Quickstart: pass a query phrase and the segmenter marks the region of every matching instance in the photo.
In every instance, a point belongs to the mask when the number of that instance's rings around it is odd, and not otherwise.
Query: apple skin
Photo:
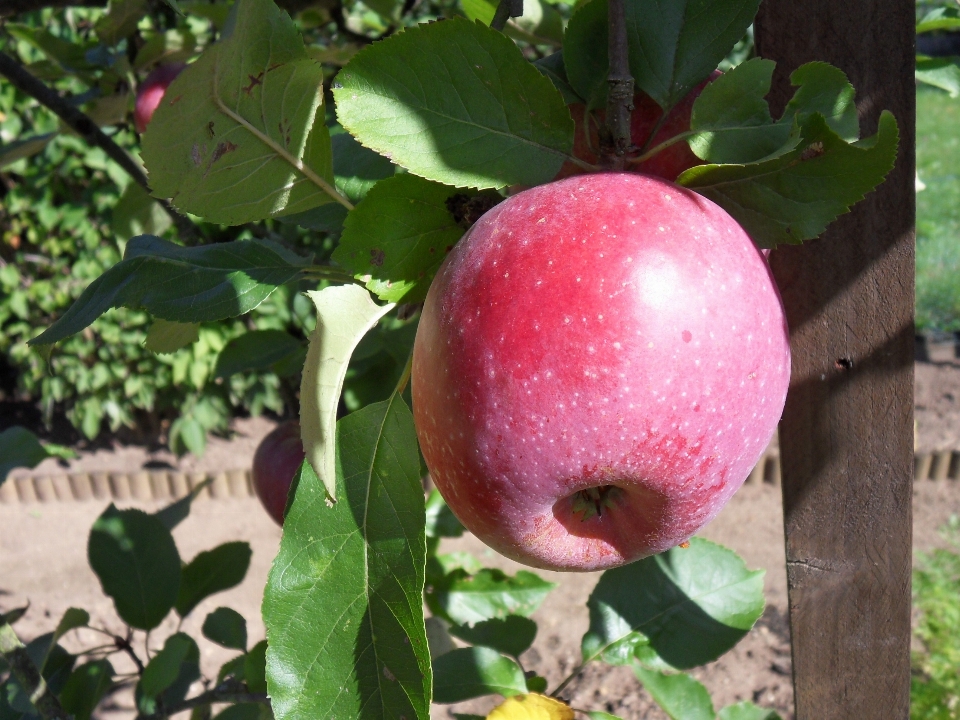
[[[694,154],[686,141],[680,141],[642,163],[633,165],[628,169],[634,172],[641,172],[674,181],[686,170],[705,162]],[[689,131],[693,105],[705,86],[720,75],[716,70],[710,77],[687,94],[668,114],[666,119],[649,145],[649,149],[681,133]],[[663,113],[659,105],[643,92],[637,92],[634,97],[634,109],[631,114],[631,142],[638,147],[642,147]],[[572,104],[568,106],[575,123],[575,137],[572,155],[591,164],[597,164],[599,160],[596,150],[600,144],[596,126],[590,128],[590,144],[583,131],[584,104]],[[586,172],[570,161],[564,163],[554,180],[558,180]],[[605,110],[599,109],[594,112],[597,123],[604,123]]]
[[[253,487],[258,497],[272,519],[282,526],[290,487],[298,469],[304,460],[305,454],[302,444],[300,424],[296,421],[288,421],[279,425],[262,440],[255,452],[252,471]]]
[[[135,102],[134,115],[134,122],[137,132],[142,134],[146,129],[156,109],[162,100],[167,88],[187,65],[183,63],[161,64],[148,74],[144,81],[139,86]]]
[[[428,292],[415,342],[412,372],[413,411],[422,451],[434,483],[461,522],[488,545],[514,560],[543,569],[592,571],[617,566],[670,548],[688,539],[716,515],[742,483],[764,451],[781,416],[790,375],[789,336],[781,301],[767,262],[738,224],[713,202],[673,184],[639,173],[597,173],[577,176],[521,192],[488,211],[448,255]],[[592,488],[604,488],[606,504],[598,515],[582,510]]]

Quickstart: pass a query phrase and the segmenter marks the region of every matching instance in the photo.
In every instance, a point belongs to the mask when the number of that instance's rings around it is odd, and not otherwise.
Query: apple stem
[[[608,0],[608,55],[609,61],[608,94],[605,125],[601,133],[601,142],[605,163],[616,169],[624,169],[624,157],[631,147],[631,115],[633,108],[634,82],[629,65],[629,49],[625,17],[624,0]]]
[[[411,351],[408,357],[400,378],[394,390],[394,394],[399,395],[403,393],[411,376],[412,370],[413,353]]]

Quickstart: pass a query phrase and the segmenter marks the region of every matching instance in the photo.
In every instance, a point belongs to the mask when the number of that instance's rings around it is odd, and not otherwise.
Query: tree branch
[[[253,703],[270,704],[269,698],[263,693],[252,693],[247,690],[244,683],[234,680],[228,680],[220,685],[197,696],[168,707],[164,707],[161,712],[151,715],[138,715],[137,720],[159,720],[183,711],[216,703]]]
[[[69,716],[63,709],[58,700],[49,690],[44,679],[9,623],[3,623],[0,627],[0,653],[10,665],[13,675],[28,694],[30,700],[44,720],[68,720]]]
[[[493,19],[491,22],[490,27],[502,32],[509,18],[514,17],[519,17],[523,15],[523,0],[500,0]]]
[[[603,158],[603,165],[616,169],[623,169],[625,155],[632,145],[630,123],[631,113],[633,109],[634,81],[629,69],[629,49],[625,19],[624,0],[609,0],[608,23],[608,56],[609,60],[608,93],[605,124],[600,133],[600,141]]]
[[[125,171],[149,194],[150,190],[147,178],[140,168],[128,154],[98,127],[94,121],[34,76],[10,55],[0,52],[0,73],[8,78],[15,87],[35,99],[53,112],[82,137],[89,145],[99,147]],[[175,210],[166,200],[157,200],[173,221],[182,240],[194,245],[199,239],[199,232],[190,220]]]

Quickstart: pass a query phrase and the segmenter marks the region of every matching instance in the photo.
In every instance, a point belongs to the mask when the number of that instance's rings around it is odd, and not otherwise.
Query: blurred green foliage
[[[917,166],[920,179],[927,187],[917,194],[916,318],[918,331],[960,331],[960,103],[939,90],[921,87],[917,95]]]
[[[915,720],[957,720],[960,716],[960,601],[960,518],[954,515],[942,532],[952,549],[941,548],[919,556],[913,578],[914,607],[918,618],[914,634],[920,647],[913,652],[913,674],[911,688],[911,717]]]

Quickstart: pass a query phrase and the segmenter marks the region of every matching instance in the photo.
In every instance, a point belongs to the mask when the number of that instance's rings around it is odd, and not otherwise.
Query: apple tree
[[[308,43],[310,13],[292,17],[268,0],[237,0],[217,24],[216,37],[165,88],[141,140],[146,185],[175,221],[176,236],[141,235],[127,242],[123,259],[92,282],[68,311],[31,341],[44,353],[114,307],[148,311],[173,345],[190,343],[199,324],[246,315],[281,287],[295,287],[313,304],[317,320],[303,355],[253,331],[230,348],[236,365],[302,358],[299,400],[303,460],[288,495],[281,545],[264,592],[265,642],[248,650],[241,619],[217,610],[203,626],[213,640],[242,651],[203,694],[188,696],[196,671],[196,642],[175,634],[137,674],[138,711],[150,718],[229,702],[225,715],[280,718],[429,718],[431,703],[454,703],[494,694],[506,698],[488,718],[574,717],[564,693],[587,664],[627,665],[671,718],[776,718],[748,702],[716,710],[704,687],[682,671],[713,661],[743,638],[764,611],[762,574],[723,547],[692,536],[743,481],[777,421],[789,373],[782,310],[761,250],[812,239],[882,181],[893,165],[899,140],[896,119],[883,112],[875,135],[861,138],[853,88],[843,72],[821,61],[789,69],[795,95],[776,118],[766,102],[775,63],[757,56],[715,72],[753,22],[759,0],[712,0],[664,5],[646,0],[591,0],[576,5],[567,19],[551,4],[502,2],[471,1],[426,15],[379,0],[350,25],[339,5],[327,14],[335,32],[321,44]],[[557,228],[557,246],[627,206],[599,201],[635,186],[686,199],[690,214],[664,215],[611,251],[646,247],[646,236],[681,223],[694,238],[706,233],[707,216],[725,217],[719,237],[735,238],[749,284],[766,283],[768,307],[780,321],[765,324],[756,339],[780,344],[779,383],[747,449],[730,447],[730,464],[707,452],[730,491],[708,502],[706,474],[648,494],[647,505],[618,500],[634,491],[598,453],[588,485],[574,487],[569,533],[581,535],[620,514],[625,527],[660,502],[654,535],[673,523],[694,519],[666,543],[601,566],[564,562],[565,569],[607,568],[590,597],[581,663],[555,687],[520,663],[537,632],[531,616],[553,585],[528,570],[508,575],[461,554],[443,552],[443,540],[483,522],[483,503],[466,512],[461,495],[501,473],[496,454],[506,452],[517,474],[496,476],[511,492],[487,492],[489,537],[512,538],[500,548],[522,559],[531,543],[518,529],[526,497],[556,491],[570,478],[546,476],[527,486],[521,444],[531,410],[510,427],[511,441],[478,443],[481,415],[444,411],[444,403],[490,407],[507,417],[521,388],[522,362],[464,390],[457,363],[432,403],[441,420],[431,432],[421,421],[417,388],[440,382],[442,344],[423,341],[417,325],[430,314],[462,318],[448,333],[467,333],[467,315],[432,299],[453,272],[484,299],[522,305],[532,270],[520,263],[497,266],[497,285],[489,267],[462,261],[470,244],[529,198],[546,198],[532,224]],[[109,507],[90,533],[90,561],[131,633],[151,631],[172,609],[183,617],[205,591],[192,589],[214,556],[181,565],[168,529],[189,510],[189,497],[155,515]],[[116,680],[106,659],[64,669],[64,683],[40,682],[60,635],[87,622],[78,609],[39,648],[22,649],[6,617],[3,632],[10,717],[85,715]],[[581,307],[580,276],[600,283],[608,266],[581,253],[556,252],[565,280],[545,287],[550,314]],[[543,349],[531,335],[469,338],[473,360],[505,343],[537,364]],[[725,247],[695,254],[694,244],[676,250],[715,284],[739,270],[718,264]],[[592,372],[588,331],[582,353],[562,351],[550,359],[566,379]],[[45,452],[19,435],[2,437],[10,463],[33,464]],[[37,79],[6,55],[0,72],[38,98]],[[210,593],[243,576],[243,548],[227,545],[213,550],[234,573]],[[219,242],[205,242],[203,224],[266,230]],[[482,453],[487,474],[454,481],[446,466],[469,462]],[[581,184],[597,189],[598,206],[562,199],[556,190]],[[582,432],[588,409],[540,419],[565,423],[559,434]],[[440,431],[469,436],[438,466]],[[752,410],[716,405],[713,432]],[[286,242],[281,229],[294,225],[322,241],[311,245]],[[660,275],[660,291],[696,292],[681,276]],[[75,128],[85,120],[51,98],[48,105]],[[664,465],[682,433],[659,437]],[[430,470],[455,511],[422,483]],[[738,327],[716,326],[721,341],[734,347]],[[695,362],[684,377],[708,396]],[[636,219],[657,203],[639,192]],[[110,4],[111,18],[136,3],[124,0]],[[576,709],[595,719],[614,717],[596,708]],[[524,245],[531,235],[519,226],[511,242]],[[508,493],[514,513],[493,511]],[[564,382],[572,403],[579,401],[574,380]],[[748,301],[725,295],[726,310]]]

